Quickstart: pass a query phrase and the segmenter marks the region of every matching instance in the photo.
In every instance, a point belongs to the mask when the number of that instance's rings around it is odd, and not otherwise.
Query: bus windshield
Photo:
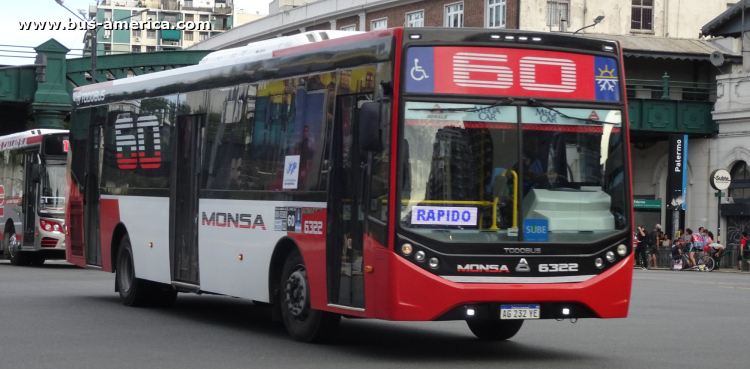
[[[620,110],[569,108],[549,106],[506,106],[471,104],[407,102],[404,122],[403,179],[401,189],[401,225],[408,230],[445,242],[479,242],[518,241],[516,230],[521,233],[524,220],[542,221],[550,242],[591,242],[613,234],[627,227],[625,180],[626,161],[621,131],[622,115]]]
[[[50,216],[60,216],[64,215],[65,203],[66,167],[64,162],[58,163],[48,163],[44,167],[40,182],[39,213]]]

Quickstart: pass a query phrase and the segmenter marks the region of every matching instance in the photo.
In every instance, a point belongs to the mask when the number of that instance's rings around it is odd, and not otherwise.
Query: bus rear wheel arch
[[[281,272],[275,306],[280,308],[281,315],[288,332],[293,339],[300,342],[315,343],[329,342],[334,336],[340,323],[341,315],[313,309],[310,305],[310,292],[304,260],[299,250],[295,248],[287,255]]]
[[[128,235],[124,234],[118,243],[116,263],[113,267],[115,268],[115,288],[119,295],[124,306],[135,307],[150,306],[155,307],[170,307],[174,302],[178,292],[171,286],[138,278],[135,272],[135,259],[133,256],[132,246]]]

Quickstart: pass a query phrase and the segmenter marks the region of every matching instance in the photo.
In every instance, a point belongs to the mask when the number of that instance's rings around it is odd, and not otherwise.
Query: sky
[[[57,21],[66,22],[74,16],[53,0],[0,0],[2,4],[0,14],[0,65],[14,65],[33,64],[35,55],[33,48],[20,48],[8,46],[28,46],[35,47],[53,38],[70,49],[83,49],[84,31],[37,31],[21,30],[19,22],[30,21]],[[258,11],[262,14],[267,14],[269,0],[234,0],[235,7],[253,15]],[[64,0],[64,5],[76,13],[78,8],[87,10],[89,5],[95,5],[96,0]],[[81,54],[81,50],[73,50],[68,54],[69,58]],[[7,50],[32,52],[30,53],[22,53],[12,52]],[[11,56],[28,56],[31,58],[8,57]]]

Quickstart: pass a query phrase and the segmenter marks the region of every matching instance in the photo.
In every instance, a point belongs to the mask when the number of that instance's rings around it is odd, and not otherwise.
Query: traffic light
[[[47,54],[37,54],[35,61],[36,69],[36,81],[42,83],[46,82],[46,74],[47,58]]]

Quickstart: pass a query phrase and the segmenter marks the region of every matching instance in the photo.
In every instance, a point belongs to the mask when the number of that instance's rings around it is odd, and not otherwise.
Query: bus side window
[[[245,111],[245,98],[248,86],[241,85],[226,88],[212,89],[208,94],[209,106],[208,121],[206,131],[202,177],[202,188],[212,190],[228,190],[232,187],[237,187],[238,167],[241,163],[242,152],[245,145],[245,127],[242,123]]]

